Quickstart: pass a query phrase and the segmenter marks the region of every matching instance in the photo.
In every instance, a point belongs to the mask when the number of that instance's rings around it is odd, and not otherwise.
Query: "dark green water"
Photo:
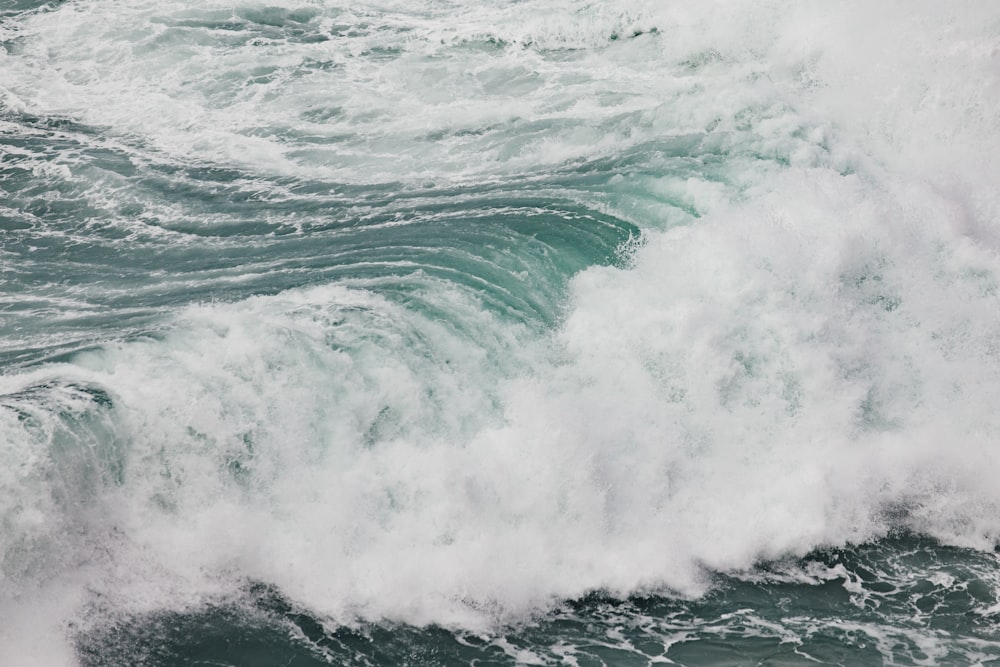
[[[85,665],[136,662],[154,664],[323,665],[327,664],[396,665],[450,664],[488,665],[523,664],[638,665],[659,663],[689,665],[727,665],[996,664],[996,561],[994,555],[975,555],[912,537],[897,537],[866,547],[817,551],[804,559],[777,562],[740,575],[714,576],[711,591],[695,601],[646,595],[623,600],[596,593],[558,606],[544,615],[521,619],[502,632],[476,633],[433,627],[362,623],[351,627],[329,628],[264,585],[248,584],[239,603],[211,604],[196,614],[159,613],[90,634],[80,647]]]

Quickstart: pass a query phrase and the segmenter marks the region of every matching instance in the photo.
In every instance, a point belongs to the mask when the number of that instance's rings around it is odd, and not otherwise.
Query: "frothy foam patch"
[[[998,500],[978,471],[997,462],[991,446],[998,427],[988,406],[997,381],[994,308],[997,268],[993,253],[951,231],[952,203],[929,190],[889,181],[876,186],[858,177],[806,171],[785,173],[772,196],[650,239],[631,271],[592,269],[577,278],[575,306],[561,337],[586,373],[568,384],[588,387],[586,409],[569,406],[605,425],[612,415],[627,414],[608,442],[636,440],[665,459],[665,470],[686,482],[676,492],[686,511],[666,512],[699,533],[699,526],[718,525],[712,552],[698,556],[725,567],[728,542],[742,559],[751,555],[741,549],[753,544],[766,556],[774,549],[800,552],[819,542],[862,541],[884,530],[897,508],[919,529],[949,539],[987,547],[996,539],[998,526],[990,518]],[[714,503],[723,498],[741,510],[728,513]],[[600,427],[575,420],[584,434]],[[708,512],[690,511],[707,500]]]
[[[408,3],[362,5],[349,10],[337,5],[210,4],[194,9],[186,3],[134,1],[109,7],[78,1],[24,20],[18,48],[4,58],[0,83],[16,107],[36,114],[65,114],[176,157],[236,164],[270,173],[318,176],[346,181],[485,178],[613,154],[628,146],[694,132],[746,133],[744,150],[784,157],[790,124],[838,123],[865,143],[882,145],[881,157],[933,165],[923,137],[944,134],[934,146],[960,146],[991,161],[980,142],[997,133],[989,114],[999,92],[993,84],[951,73],[977,71],[990,83],[995,77],[990,26],[997,12],[977,2],[961,13],[922,4],[923,13],[901,25],[896,16],[913,14],[912,6],[888,0],[874,5],[855,3],[821,11],[791,3],[704,3],[693,9],[634,0],[617,9],[575,2],[457,7],[450,3],[417,8]],[[858,22],[872,33],[871,49],[855,47]],[[940,24],[948,25],[952,39],[943,43],[934,36]]]

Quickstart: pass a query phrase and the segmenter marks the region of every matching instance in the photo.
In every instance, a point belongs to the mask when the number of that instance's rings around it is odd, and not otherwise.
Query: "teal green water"
[[[106,331],[111,337],[131,328],[134,335],[154,331],[170,309],[214,299],[231,300],[307,286],[348,280],[378,283],[372,290],[408,304],[420,283],[437,279],[474,292],[486,309],[535,327],[551,326],[558,318],[567,278],[588,265],[621,262],[623,246],[640,235],[637,226],[587,205],[588,192],[607,184],[610,177],[600,164],[584,165],[555,174],[484,185],[439,187],[429,183],[414,188],[398,184],[356,185],[259,177],[233,169],[132,163],[128,152],[94,148],[84,141],[91,130],[14,116],[3,132],[11,147],[25,151],[4,161],[5,251],[12,260],[5,266],[12,295],[31,294],[5,304],[14,349],[4,349],[8,363],[28,363],[86,345]],[[85,174],[84,183],[39,181],[33,170],[62,159],[73,153],[77,172]],[[116,199],[103,205],[89,201],[96,183]],[[163,208],[171,210],[168,219],[155,213]]]
[[[872,665],[1000,665],[999,491],[1000,285],[996,44],[1000,11],[984,0],[951,7],[887,0],[830,7],[790,2],[509,1],[249,2],[18,0],[0,6],[0,664],[22,665]]]

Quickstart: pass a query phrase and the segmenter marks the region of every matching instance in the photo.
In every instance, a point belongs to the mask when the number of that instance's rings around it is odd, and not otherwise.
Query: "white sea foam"
[[[32,113],[70,115],[180,157],[226,162],[268,172],[330,177],[348,181],[478,178],[549,167],[570,160],[613,154],[644,141],[701,132],[712,125],[724,131],[759,113],[773,113],[783,105],[774,84],[813,57],[813,51],[784,53],[773,63],[763,45],[781,29],[759,19],[742,24],[759,13],[746,3],[731,8],[729,20],[710,21],[711,12],[658,8],[654,3],[629,2],[619,11],[572,1],[553,5],[492,3],[469,8],[446,2],[418,8],[409,3],[346,9],[334,5],[303,9],[290,1],[268,8],[207,2],[194,9],[187,2],[132,1],[114,6],[79,2],[37,16],[23,25],[24,41],[17,56],[5,55],[0,87]],[[781,136],[762,136],[761,152],[772,152]]]
[[[329,40],[299,41],[232,7],[232,3],[72,2],[24,22],[20,52],[0,54],[0,100],[22,112],[69,115],[177,159],[236,164],[252,173],[326,176],[347,181],[495,178],[696,134],[726,158],[724,179],[640,174],[620,185],[679,202],[701,219],[675,228],[676,214],[644,204],[648,233],[627,268],[591,268],[573,279],[565,321],[549,341],[486,313],[465,292],[428,279],[422,295],[453,320],[444,324],[373,295],[361,282],[188,308],[161,338],[111,346],[63,365],[3,378],[4,394],[27,396],[31,420],[10,409],[1,414],[3,457],[0,509],[4,527],[0,620],[43,617],[60,633],[84,586],[113,609],[136,611],[194,603],[254,579],[274,584],[289,598],[335,623],[359,617],[481,626],[600,588],[623,594],[666,587],[691,596],[704,591],[704,569],[735,569],[823,545],[870,540],[901,524],[961,546],[992,547],[1000,535],[996,401],[1000,393],[997,225],[998,8],[988,2],[845,2],[834,8],[791,2],[622,3],[620,11],[580,2],[457,5],[392,2],[347,10],[319,4],[292,24]],[[69,651],[6,631],[0,654],[67,663]],[[107,390],[114,407],[99,404],[79,387]],[[237,30],[197,26],[232,20]],[[95,452],[94,441],[124,449]]]

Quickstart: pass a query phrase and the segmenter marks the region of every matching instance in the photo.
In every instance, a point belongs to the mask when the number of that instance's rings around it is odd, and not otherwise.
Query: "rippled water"
[[[580,664],[998,664],[998,609],[1000,329],[997,180],[1000,175],[1000,10],[988,1],[866,3],[581,1],[367,2],[12,1],[0,7],[0,649],[4,664]]]

